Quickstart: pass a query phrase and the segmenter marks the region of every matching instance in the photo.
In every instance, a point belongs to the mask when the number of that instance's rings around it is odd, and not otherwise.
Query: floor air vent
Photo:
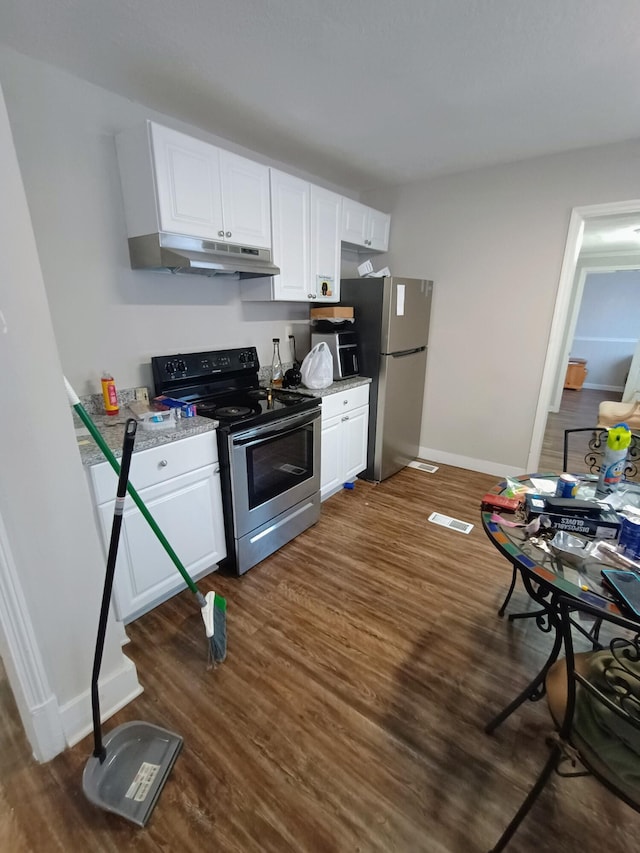
[[[436,512],[434,512],[427,518],[430,522],[467,534],[472,530],[474,525]]]
[[[434,473],[438,470],[438,466],[416,460],[409,463],[408,467],[416,468],[425,472],[430,473]]]

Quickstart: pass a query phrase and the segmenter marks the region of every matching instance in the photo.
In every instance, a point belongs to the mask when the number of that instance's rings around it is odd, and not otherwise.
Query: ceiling
[[[400,0],[232,0],[4,0],[0,5],[0,40],[20,52],[42,60],[135,101],[345,187],[367,189],[546,154],[640,137],[640,47],[640,4],[635,0],[535,0]]]

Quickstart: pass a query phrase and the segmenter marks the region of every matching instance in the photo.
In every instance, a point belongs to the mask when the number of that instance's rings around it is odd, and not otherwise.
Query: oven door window
[[[246,464],[247,468],[249,508],[252,509],[298,485],[313,476],[313,425],[311,424],[279,436],[270,438],[246,448]]]

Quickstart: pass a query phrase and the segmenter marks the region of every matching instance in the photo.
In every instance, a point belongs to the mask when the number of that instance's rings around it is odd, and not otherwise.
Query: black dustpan
[[[103,809],[115,813],[140,826],[146,825],[183,743],[181,736],[147,722],[135,721],[118,726],[102,741],[98,688],[98,681],[102,657],[119,540],[130,465],[137,424],[133,418],[126,423],[121,467],[118,484],[93,667],[91,690],[94,737],[94,751],[83,772],[83,791],[88,800]]]

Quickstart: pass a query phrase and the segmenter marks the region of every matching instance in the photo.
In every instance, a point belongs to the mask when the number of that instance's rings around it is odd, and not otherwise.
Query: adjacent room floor
[[[224,665],[209,669],[200,616],[189,593],[183,593],[131,624],[128,650],[146,692],[109,721],[106,728],[135,718],[157,723],[184,735],[185,744],[145,831],[92,807],[83,797],[80,777],[91,747],[90,738],[45,765],[34,764],[5,685],[0,748],[0,849],[13,851],[236,851],[244,853],[297,853],[301,851],[431,853],[487,851],[515,811],[545,758],[545,736],[552,730],[544,703],[523,706],[490,738],[482,730],[488,719],[518,692],[545,657],[550,639],[530,620],[513,625],[495,616],[511,576],[509,564],[490,545],[479,523],[479,499],[495,478],[442,465],[435,475],[408,468],[378,486],[358,481],[353,491],[342,491],[324,504],[321,521],[240,579],[213,574],[202,584],[228,596],[229,655]],[[510,851],[589,851],[633,849],[640,830],[640,817],[589,778],[570,780],[555,778],[541,797],[511,846]],[[469,536],[428,523],[427,517],[435,509],[475,524]],[[528,605],[519,584],[511,604],[516,611]]]
[[[539,466],[540,471],[561,471],[562,463],[563,433],[565,429],[576,427],[587,427],[597,424],[599,404],[604,400],[619,401],[622,393],[584,388],[580,390],[573,390],[565,389],[562,395],[560,408],[558,413],[549,413],[546,426]]]

